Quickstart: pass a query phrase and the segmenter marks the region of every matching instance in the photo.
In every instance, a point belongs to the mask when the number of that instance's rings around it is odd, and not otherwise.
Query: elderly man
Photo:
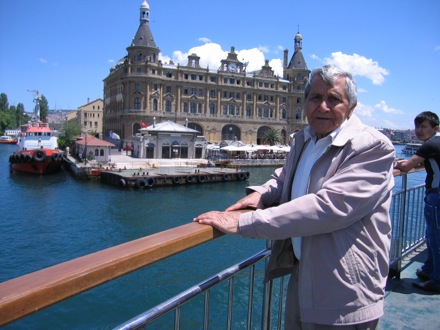
[[[389,213],[393,184],[393,172],[394,148],[388,139],[378,131],[361,123],[353,113],[357,103],[356,85],[350,73],[345,72],[334,66],[325,66],[311,71],[305,92],[305,108],[309,125],[305,129],[294,134],[290,152],[285,167],[276,170],[271,179],[261,186],[247,187],[247,195],[223,212],[213,211],[198,216],[193,220],[203,224],[208,224],[226,233],[274,240],[271,256],[266,273],[266,279],[291,274],[286,298],[285,329],[375,329],[383,312],[383,301],[388,269],[391,228]],[[249,208],[255,211],[240,214],[237,210]]]

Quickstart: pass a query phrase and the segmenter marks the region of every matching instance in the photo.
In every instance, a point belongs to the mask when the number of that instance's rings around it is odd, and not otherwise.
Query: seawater
[[[252,177],[247,181],[243,181],[198,185],[162,187],[149,190],[124,189],[103,184],[98,181],[80,181],[73,178],[65,171],[51,175],[39,176],[10,172],[8,157],[16,147],[12,145],[0,145],[0,240],[1,244],[0,263],[0,282],[4,281],[91,253],[188,223],[198,214],[211,210],[222,210],[243,196],[246,186],[260,184],[266,181],[275,169],[270,167],[249,168]],[[237,236],[225,236],[207,243],[103,285],[7,325],[4,329],[109,329],[145,311],[167,299],[265,248],[265,241],[258,239],[244,239]],[[423,172],[412,184],[423,183],[424,176]],[[200,320],[203,310],[192,310]],[[402,146],[396,146],[397,156],[404,158],[400,151]],[[223,320],[216,320],[223,325]]]

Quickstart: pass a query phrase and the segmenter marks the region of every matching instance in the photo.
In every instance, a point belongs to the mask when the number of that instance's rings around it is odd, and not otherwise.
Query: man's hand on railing
[[[227,234],[231,234],[235,235],[238,234],[238,226],[239,220],[238,222],[239,217],[242,212],[231,212],[209,211],[211,212],[204,213],[196,217],[193,221],[202,224],[210,225],[219,230]]]
[[[263,202],[261,196],[261,194],[257,192],[253,192],[238,201],[234,204],[227,208],[226,211],[233,211],[247,209],[263,209],[264,207]]]

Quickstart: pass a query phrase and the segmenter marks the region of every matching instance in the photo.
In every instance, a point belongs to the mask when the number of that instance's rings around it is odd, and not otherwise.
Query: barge
[[[194,169],[178,169],[174,170],[170,169],[165,173],[143,169],[133,170],[121,170],[117,172],[113,171],[101,171],[100,176],[101,182],[125,188],[148,189],[159,186],[182,185],[198,184],[219,182],[236,181],[241,181],[249,179],[251,173],[239,169],[221,168],[212,168]]]

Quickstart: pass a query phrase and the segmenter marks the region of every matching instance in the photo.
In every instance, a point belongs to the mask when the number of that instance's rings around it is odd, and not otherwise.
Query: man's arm
[[[425,160],[423,157],[417,155],[413,155],[410,159],[406,160],[399,160],[395,162],[394,167],[395,168],[405,172],[407,172],[416,167]]]

